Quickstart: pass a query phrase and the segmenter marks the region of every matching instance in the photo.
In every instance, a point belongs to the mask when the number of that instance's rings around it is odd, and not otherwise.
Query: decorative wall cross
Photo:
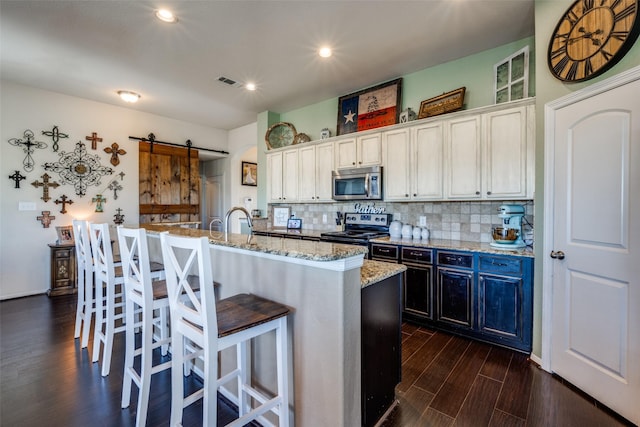
[[[26,129],[23,134],[24,139],[12,138],[7,141],[14,146],[23,147],[23,151],[27,154],[23,161],[23,167],[25,171],[29,172],[33,170],[34,166],[34,160],[32,156],[35,149],[43,149],[47,147],[46,143],[38,141],[34,141],[34,134],[31,130]]]
[[[67,198],[67,196],[63,194],[62,196],[54,201],[55,204],[62,204],[62,210],[59,212],[63,214],[67,213],[66,206],[68,204],[73,204],[72,200]]]
[[[34,181],[32,185],[37,188],[39,187],[43,187],[43,195],[41,199],[46,202],[51,199],[49,196],[49,187],[57,188],[60,185],[54,181],[49,183],[50,176],[46,173],[41,176],[44,182],[38,182],[38,180]]]
[[[113,191],[114,195],[114,200],[117,200],[118,197],[117,192],[123,189],[123,187],[115,180],[109,184],[108,189]]]
[[[103,140],[102,138],[98,137],[96,132],[92,132],[91,136],[86,136],[85,139],[92,142],[91,148],[94,150],[98,149],[97,148],[97,142],[102,142]]]
[[[59,153],[60,158],[58,162],[54,163],[44,163],[44,170],[53,171],[59,174],[63,184],[74,184],[76,195],[85,196],[88,185],[100,185],[100,177],[109,174],[113,174],[113,169],[100,165],[100,157],[97,155],[88,155],[85,144],[80,141],[76,144],[76,148],[73,152],[67,153],[63,151]]]
[[[116,208],[117,214],[114,215],[114,223],[117,225],[121,225],[123,222],[124,224],[124,214],[121,213],[123,209],[119,208],[117,210]]]
[[[52,148],[54,152],[57,152],[59,148],[58,143],[60,138],[69,138],[68,134],[63,133],[59,132],[58,126],[54,126],[52,130],[53,131],[42,131],[42,134],[46,136],[50,136],[52,138],[53,142]]]
[[[107,199],[102,196],[101,194],[97,194],[96,197],[92,198],[92,202],[96,202],[96,207],[95,211],[96,213],[101,212],[103,212],[103,203],[106,203]]]
[[[121,180],[122,182],[124,178],[125,174],[126,175],[122,170],[118,175],[120,176]]]
[[[127,152],[123,149],[119,149],[119,145],[115,142],[110,146],[112,147],[105,147],[104,150],[106,153],[111,154],[111,157],[110,162],[113,166],[117,166],[120,162],[118,155],[123,155]]]
[[[15,188],[20,188],[20,181],[27,178],[25,177],[27,176],[22,176],[18,170],[15,170],[15,172],[13,175],[9,175],[9,178],[15,181]]]
[[[56,218],[55,216],[51,216],[49,211],[42,211],[42,215],[37,217],[36,219],[42,223],[44,229],[45,228],[49,228],[50,223]]]

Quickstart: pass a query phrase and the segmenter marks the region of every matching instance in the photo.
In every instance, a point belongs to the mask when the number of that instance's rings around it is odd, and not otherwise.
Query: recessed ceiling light
[[[140,95],[134,92],[130,91],[124,91],[122,90],[117,92],[121,99],[126,102],[130,103],[134,103],[138,101],[141,97]]]
[[[324,58],[327,58],[331,56],[332,54],[331,48],[327,47],[322,47],[319,51],[319,55]]]
[[[177,22],[177,18],[174,16],[172,12],[166,9],[160,9],[155,12],[157,18],[164,22],[170,23],[174,23]]]
[[[245,88],[250,91],[254,91],[256,90],[256,86],[255,83],[249,82],[247,84],[246,82]]]

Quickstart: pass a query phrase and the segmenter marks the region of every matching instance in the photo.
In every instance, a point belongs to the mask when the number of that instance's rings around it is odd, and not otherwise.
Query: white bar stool
[[[162,232],[160,236],[171,312],[172,366],[172,397],[170,426],[181,426],[183,408],[203,397],[203,426],[215,426],[217,422],[217,391],[219,386],[236,378],[238,389],[237,404],[240,416],[228,426],[242,426],[254,420],[269,424],[263,415],[270,411],[278,416],[279,426],[289,426],[289,416],[287,330],[288,307],[254,295],[240,294],[215,302],[209,245],[207,237],[195,238],[173,236]],[[275,330],[276,341],[277,395],[267,396],[250,385],[250,374],[243,369],[249,366],[246,342],[256,337]],[[202,356],[204,363],[204,388],[184,397],[183,364]],[[237,366],[233,371],[218,380],[218,352],[236,346]],[[188,275],[197,272],[199,278],[200,296],[196,294],[188,282]],[[185,339],[200,349],[193,352],[184,344]]]
[[[170,342],[168,317],[169,313],[169,304],[165,280],[152,281],[146,231],[145,229],[130,229],[119,226],[117,230],[124,279],[126,306],[125,332],[126,336],[124,369],[121,408],[126,408],[130,406],[132,382],[138,387],[138,399],[136,419],[136,426],[145,426],[147,417],[151,379],[152,375],[171,367],[171,360],[153,366],[153,350],[161,346],[161,355],[166,355],[168,346]],[[142,337],[140,348],[135,348],[135,330],[141,328]],[[140,356],[140,371],[135,370],[134,359]],[[134,313],[141,308],[141,320],[136,322]]]
[[[103,352],[101,376],[109,375],[114,335],[125,331],[125,296],[123,287],[124,281],[121,265],[116,265],[114,260],[109,229],[109,224],[103,224],[89,224],[90,238],[94,264],[96,320],[94,330],[94,338],[92,354],[92,361],[97,362],[100,357],[100,350],[103,345]],[[162,264],[154,263],[151,268],[153,277],[164,277]]]
[[[94,286],[93,275],[94,271],[88,229],[89,225],[88,221],[80,220],[72,220],[73,227],[77,269],[77,305],[74,338],[81,338],[81,348],[86,348],[88,344],[92,318],[95,311],[94,290]]]

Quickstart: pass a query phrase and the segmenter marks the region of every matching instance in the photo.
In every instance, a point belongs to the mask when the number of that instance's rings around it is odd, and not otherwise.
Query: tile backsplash
[[[491,241],[491,228],[500,225],[502,220],[497,215],[499,206],[506,204],[517,204],[525,206],[525,217],[523,223],[524,232],[532,230],[534,223],[534,202],[530,200],[521,201],[472,201],[392,203],[378,202],[358,202],[362,206],[370,206],[377,209],[384,208],[384,212],[393,214],[395,220],[414,225],[419,225],[419,216],[425,216],[431,238],[466,241],[481,242],[487,243]],[[343,203],[311,204],[288,204],[268,205],[268,218],[272,218],[273,207],[289,207],[291,214],[302,219],[303,229],[319,231],[334,230],[336,226],[335,218],[338,211],[345,213],[355,212],[356,202]],[[322,222],[325,214],[328,222]]]

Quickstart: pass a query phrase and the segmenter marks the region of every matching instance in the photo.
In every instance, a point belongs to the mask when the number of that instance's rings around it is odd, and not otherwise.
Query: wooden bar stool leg
[[[287,380],[288,376],[288,360],[287,337],[287,317],[282,317],[278,320],[279,325],[276,331],[277,366],[277,381],[278,393],[282,399],[280,406],[279,417],[279,427],[289,427],[289,385]]]

